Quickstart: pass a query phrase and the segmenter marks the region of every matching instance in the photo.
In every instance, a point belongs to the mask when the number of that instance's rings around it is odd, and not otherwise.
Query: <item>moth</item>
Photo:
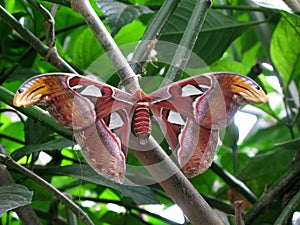
[[[107,84],[89,78],[85,76],[63,73],[53,73],[37,75],[24,82],[19,88],[14,97],[14,105],[28,107],[34,105],[45,106],[50,115],[63,127],[73,130],[76,141],[80,145],[85,159],[96,172],[105,177],[120,183],[124,182],[126,158],[130,133],[132,133],[142,145],[147,144],[151,131],[151,116],[156,119],[170,147],[175,154],[181,168],[187,177],[193,177],[207,170],[212,162],[217,148],[220,129],[226,127],[233,119],[234,115],[242,104],[247,103],[260,104],[268,101],[266,94],[260,86],[248,77],[233,73],[225,72],[207,73],[182,80],[161,88],[149,94],[139,89],[135,94],[130,94]]]

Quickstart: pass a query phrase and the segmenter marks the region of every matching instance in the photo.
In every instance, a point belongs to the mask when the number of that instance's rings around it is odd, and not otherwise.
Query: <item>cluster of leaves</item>
[[[191,182],[200,193],[214,197],[214,201],[207,199],[213,206],[226,213],[233,213],[229,201],[244,199],[245,224],[289,224],[281,217],[290,219],[292,212],[296,210],[297,204],[290,205],[299,188],[299,166],[291,167],[297,164],[299,157],[299,141],[300,123],[299,119],[300,63],[300,18],[291,11],[287,12],[273,5],[268,8],[241,4],[245,1],[232,0],[226,5],[218,4],[217,0],[209,11],[193,50],[194,54],[188,64],[185,75],[198,74],[209,69],[213,71],[231,71],[251,76],[264,87],[269,97],[269,103],[261,106],[256,110],[246,107],[242,109],[246,112],[250,110],[257,120],[255,125],[243,140],[239,140],[238,128],[234,124],[227,128],[213,167],[202,175],[193,178]],[[168,195],[158,186],[135,186],[119,185],[100,177],[83,163],[84,159],[72,147],[73,143],[57,134],[46,126],[41,126],[37,120],[29,119],[24,120],[23,115],[9,107],[12,100],[1,92],[0,130],[1,148],[20,164],[27,165],[37,174],[62,191],[67,192],[80,204],[84,207],[85,200],[92,202],[92,206],[83,208],[89,217],[104,224],[177,224],[145,209],[139,205],[163,204],[166,208],[174,204]],[[93,34],[80,15],[72,10],[70,1],[58,1],[38,2],[50,10],[53,2],[60,3],[55,14],[56,46],[60,56],[80,72],[88,71],[115,86],[120,82]],[[143,35],[151,21],[163,4],[164,0],[133,0],[125,1],[107,0],[103,1],[97,0],[92,2],[95,10],[105,23],[125,55],[130,55]],[[0,81],[3,88],[15,92],[23,81],[35,74],[57,71],[54,66],[40,59],[40,55],[16,32],[1,19],[3,15],[1,12],[0,17],[0,58]],[[25,205],[30,202],[39,218],[46,221],[52,218],[65,225],[68,212],[43,188],[23,174],[9,169],[9,174],[18,185],[0,187],[0,202],[6,202],[0,206],[1,221],[10,224],[19,224],[13,215],[6,211]],[[158,42],[155,46],[157,62],[149,63],[141,72],[145,72],[144,76],[164,76],[170,61],[176,50],[176,46],[182,37],[195,5],[194,0],[180,0],[172,14],[159,33]],[[0,1],[0,5],[38,38],[45,40],[44,18],[30,1]],[[256,208],[265,200],[259,197],[274,190],[274,186],[278,187],[258,213],[254,213]],[[118,204],[122,213],[109,210],[108,203]],[[40,159],[42,152],[47,153],[49,161],[41,164]],[[130,153],[127,160],[134,165],[140,164]],[[288,213],[283,216],[281,212],[289,207]],[[146,83],[149,90],[154,89]],[[247,121],[242,126],[248,126]],[[289,174],[296,174],[290,178]]]

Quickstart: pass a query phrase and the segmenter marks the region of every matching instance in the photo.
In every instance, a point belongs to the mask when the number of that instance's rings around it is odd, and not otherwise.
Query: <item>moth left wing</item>
[[[53,74],[44,74],[33,77],[23,83],[17,92],[14,98],[14,105],[28,107],[34,105],[40,105],[45,106],[50,115],[61,125],[68,129],[73,129],[75,137],[87,161],[99,174],[119,182],[123,182],[125,175],[125,160],[127,152],[128,136],[130,130],[131,116],[132,109],[134,102],[130,95],[122,91],[98,81],[93,80],[86,77],[70,74],[58,73]],[[114,123],[122,122],[122,126],[115,125]]]

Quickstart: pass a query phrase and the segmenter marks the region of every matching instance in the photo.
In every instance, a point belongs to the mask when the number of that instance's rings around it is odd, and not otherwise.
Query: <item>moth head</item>
[[[267,96],[262,88],[254,81],[250,78],[248,77],[235,74],[224,74],[223,76],[218,79],[223,92],[229,92],[233,94],[235,99],[236,99],[241,102],[246,102],[254,104],[257,104],[266,103],[268,100]]]

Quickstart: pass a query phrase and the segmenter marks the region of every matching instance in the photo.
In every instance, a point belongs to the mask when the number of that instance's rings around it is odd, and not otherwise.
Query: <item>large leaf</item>
[[[41,143],[48,139],[49,139],[50,135],[53,134],[53,131],[44,126],[41,126],[36,120],[28,118],[25,123],[25,128],[24,126],[25,134],[25,140],[26,144],[32,144]]]
[[[292,160],[295,154],[295,150],[291,150],[287,151],[284,149],[278,149],[273,151],[261,154],[249,160],[239,175],[239,179],[246,183],[247,186],[250,187],[253,192],[258,195],[262,194],[266,187],[270,187],[275,181],[277,179],[290,167]]]
[[[73,164],[75,165],[61,167],[57,168],[57,167],[52,169],[47,167],[47,175],[51,174],[71,176],[86,181],[112,188],[121,192],[126,196],[130,197],[134,200],[136,204],[159,204],[154,194],[150,188],[146,186],[134,186],[134,184],[127,180],[126,180],[124,185],[119,184],[109,180],[99,175],[87,164],[79,165]]]
[[[96,3],[97,5],[103,13],[111,30],[111,36],[115,36],[121,28],[127,24],[131,23],[133,20],[141,16],[141,15],[153,13],[153,11],[149,9],[149,8],[145,6],[135,5],[131,5],[123,3],[118,1],[112,0],[97,0]]]
[[[27,145],[15,151],[11,154],[11,156],[14,160],[18,160],[24,156],[35,152],[44,151],[59,150],[65,147],[73,146],[74,144],[75,143],[65,138],[59,138],[61,139],[57,139],[46,142],[42,144],[33,144]]]
[[[285,127],[280,124],[276,124],[276,125],[261,129],[260,129],[256,132],[245,139],[241,145],[239,146],[240,150],[246,150],[246,152],[250,148],[258,149],[260,152],[273,150],[277,147],[273,144],[283,142],[290,140],[290,134],[288,128]]]
[[[300,21],[300,17],[292,15],[286,13],[285,16],[287,17],[282,17],[275,30],[272,37],[270,51],[272,60],[276,68],[279,72],[284,82],[284,87],[286,88],[292,80],[299,79],[300,77],[300,26],[299,28]],[[300,91],[300,86],[299,82],[295,82]]]
[[[193,51],[195,53],[204,61],[208,64],[212,63],[221,57],[225,51],[237,37],[238,37],[251,25],[256,24],[253,22],[241,22],[237,21],[230,17],[213,10],[209,10],[198,39],[195,44]],[[174,12],[174,13],[162,31],[161,34],[160,40],[171,42],[178,44],[184,32],[195,5],[195,1],[189,0],[182,0]],[[158,52],[169,58],[174,55],[174,51],[164,49],[164,51]],[[190,66],[197,67],[199,64],[199,62],[190,62]]]
[[[14,184],[15,185],[4,186],[0,187],[0,203],[1,201],[0,208],[0,217],[1,217],[3,213],[16,208],[27,205],[29,204],[32,198],[33,194],[33,192],[28,190],[25,186]]]

